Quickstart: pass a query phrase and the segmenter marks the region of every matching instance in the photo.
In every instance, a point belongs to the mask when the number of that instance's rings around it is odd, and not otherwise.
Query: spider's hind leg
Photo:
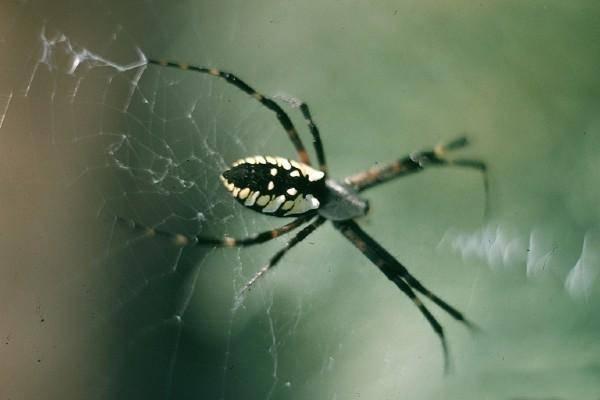
[[[319,164],[319,169],[327,175],[328,169],[319,130],[313,118],[307,103],[295,97],[284,95],[277,95],[272,98],[285,102],[293,108],[299,108],[306,122],[313,137],[313,143]]]
[[[327,220],[322,217],[318,217],[310,224],[306,226],[291,239],[287,242],[285,246],[273,255],[265,265],[257,272],[253,276],[241,289],[239,292],[238,301],[237,299],[235,309],[240,305],[246,292],[250,290],[258,280],[277,264],[289,250],[299,243],[312,233]]]
[[[146,226],[136,221],[117,216],[115,220],[130,229],[141,232],[144,236],[149,237],[158,236],[170,240],[172,244],[178,247],[204,246],[227,247],[244,247],[262,243],[272,240],[297,228],[315,216],[312,214],[308,214],[298,218],[287,224],[280,227],[265,231],[243,238],[235,238],[228,236],[217,238],[197,235],[193,236],[179,233],[174,233],[152,227]]]
[[[274,112],[279,122],[288,135],[298,154],[299,160],[307,165],[311,165],[308,154],[301,140],[295,127],[286,112],[272,99],[256,90],[244,81],[232,73],[218,69],[165,60],[153,59],[147,59],[148,63],[163,67],[174,68],[187,71],[192,71],[221,78],[230,84],[249,95],[268,109]]]

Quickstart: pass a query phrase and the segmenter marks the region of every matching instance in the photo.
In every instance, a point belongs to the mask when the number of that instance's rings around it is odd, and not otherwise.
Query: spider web
[[[597,391],[597,321],[589,316],[597,295],[599,216],[592,210],[599,192],[591,189],[597,167],[594,135],[599,125],[591,106],[580,107],[580,124],[563,122],[563,130],[588,132],[567,152],[556,154],[567,142],[545,118],[527,116],[544,136],[523,138],[520,132],[496,140],[508,129],[494,99],[481,114],[466,120],[450,104],[462,110],[479,104],[487,91],[439,97],[439,85],[450,85],[449,93],[465,87],[468,78],[502,91],[512,79],[497,78],[475,48],[471,56],[478,66],[465,77],[454,75],[465,66],[438,47],[447,33],[430,34],[410,22],[410,2],[368,6],[350,2],[341,8],[325,7],[324,21],[367,14],[370,37],[348,32],[346,25],[338,25],[340,40],[328,30],[312,33],[292,21],[313,18],[311,7],[235,2],[185,4],[151,1],[115,3],[102,0],[87,4],[21,1],[3,5],[0,44],[3,54],[0,94],[0,135],[3,139],[5,183],[15,192],[6,202],[14,212],[6,218],[7,279],[3,283],[3,359],[0,398],[286,399],[409,398],[498,398],[553,395],[587,399]],[[309,101],[323,132],[328,158],[336,177],[452,137],[466,128],[487,133],[475,139],[476,153],[492,166],[492,222],[481,222],[482,200],[480,178],[468,172],[437,172],[369,196],[374,212],[360,223],[413,270],[420,279],[494,333],[487,338],[472,338],[442,314],[458,369],[452,377],[442,376],[439,344],[420,315],[364,260],[330,228],[322,228],[301,245],[236,308],[236,292],[286,240],[246,249],[180,248],[117,223],[116,215],[164,230],[188,234],[246,236],[284,223],[242,209],[223,189],[218,176],[234,159],[258,153],[294,157],[291,145],[272,114],[238,90],[213,77],[146,65],[146,57],[171,59],[228,69],[271,96],[291,87]],[[545,164],[567,165],[576,157],[577,165],[552,183],[541,168],[533,171],[537,192],[531,195],[517,177],[529,161],[525,151],[506,157],[506,142],[527,150],[550,138],[553,144],[540,156]],[[579,362],[570,362],[570,352],[548,355],[567,334]],[[313,49],[301,54],[285,50],[294,47],[300,31]],[[539,101],[541,110],[572,110],[568,104]],[[307,132],[295,109],[288,110],[308,146]],[[448,14],[436,8],[431,21],[443,28]],[[356,45],[373,55],[371,64],[355,58]],[[496,14],[472,14],[474,30]],[[499,386],[516,375],[530,378],[507,389]],[[399,68],[421,86],[400,78],[391,83]],[[535,313],[547,334],[528,320]],[[586,86],[592,73],[579,65]],[[557,375],[565,378],[566,385],[550,384]],[[518,319],[522,303],[532,313]],[[505,301],[506,287],[514,293],[513,302]],[[270,62],[261,62],[262,54],[270,53]],[[428,120],[433,109],[441,118]],[[490,381],[499,385],[489,394]]]
[[[285,240],[256,249],[223,251],[209,248],[181,249],[118,224],[114,216],[125,217],[155,228],[187,234],[243,236],[274,227],[283,220],[265,221],[238,206],[223,188],[218,176],[235,159],[248,154],[263,154],[267,149],[294,156],[274,117],[239,91],[213,78],[147,67],[145,52],[113,13],[98,3],[93,7],[101,16],[96,27],[105,30],[105,34],[88,35],[90,26],[81,31],[56,17],[40,15],[36,5],[24,4],[15,10],[14,25],[25,25],[32,29],[13,28],[3,35],[7,50],[26,37],[28,49],[7,68],[16,82],[3,96],[0,129],[14,129],[18,105],[29,107],[32,115],[39,111],[39,124],[31,120],[32,139],[30,144],[49,152],[48,158],[56,162],[55,183],[64,194],[84,193],[85,210],[69,209],[94,234],[83,254],[76,270],[66,269],[49,290],[53,295],[61,291],[69,292],[81,306],[78,317],[88,321],[70,325],[81,332],[65,334],[65,340],[76,339],[94,362],[73,376],[67,397],[106,398],[236,398],[251,389],[255,398],[279,397],[299,381],[307,381],[313,370],[296,369],[293,352],[302,346],[303,339],[293,338],[300,324],[320,301],[304,304],[311,292],[328,283],[309,283],[303,276],[307,268],[293,254],[288,258],[294,267],[282,284],[279,295],[260,285],[240,310],[234,309],[237,291]],[[54,357],[57,353],[40,348],[37,362],[51,369],[62,365]],[[60,323],[43,311],[51,306],[38,298],[39,324]],[[334,350],[323,360],[313,360],[324,373],[333,366]],[[292,285],[304,295],[281,295]],[[75,201],[64,201],[65,209],[78,205]],[[49,397],[63,396],[59,387]],[[81,234],[85,230],[74,229],[71,235]]]

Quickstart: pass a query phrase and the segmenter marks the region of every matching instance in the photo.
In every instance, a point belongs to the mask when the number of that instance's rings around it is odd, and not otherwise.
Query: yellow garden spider
[[[191,246],[208,245],[222,247],[242,247],[266,242],[305,225],[284,247],[273,255],[265,266],[258,271],[242,288],[241,294],[251,288],[257,280],[278,263],[287,252],[328,220],[361,252],[416,305],[441,340],[444,357],[444,365],[448,368],[448,350],[443,328],[420,299],[417,292],[427,297],[454,318],[473,330],[476,326],[466,319],[463,314],[423,286],[399,261],[380,245],[357,224],[354,219],[365,215],[369,208],[368,202],[359,195],[363,191],[402,176],[421,171],[430,166],[455,166],[476,169],[483,174],[487,205],[487,180],[486,165],[481,161],[469,159],[446,159],[446,152],[467,146],[467,140],[463,137],[432,149],[413,153],[386,165],[374,167],[341,180],[329,179],[324,151],[318,129],[313,120],[307,104],[297,100],[288,98],[283,100],[299,108],[307,123],[312,136],[319,165],[317,169],[312,167],[306,150],[290,118],[277,102],[255,90],[233,74],[214,69],[167,61],[148,59],[150,64],[199,72],[221,78],[251,96],[274,113],[297,151],[299,161],[269,156],[253,156],[236,161],[220,177],[225,187],[242,205],[264,214],[279,217],[295,217],[293,221],[273,230],[262,232],[246,238],[189,236],[146,227],[134,221],[126,221],[134,228],[144,230],[146,234],[167,237],[177,246]]]

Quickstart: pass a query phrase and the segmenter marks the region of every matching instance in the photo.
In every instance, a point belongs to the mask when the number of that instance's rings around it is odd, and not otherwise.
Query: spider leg
[[[485,163],[479,160],[467,159],[455,159],[451,160],[446,158],[446,152],[459,149],[468,145],[468,140],[464,136],[444,145],[439,145],[431,149],[413,153],[388,164],[374,167],[345,178],[345,181],[353,186],[356,190],[360,192],[387,182],[393,179],[405,176],[414,173],[419,172],[430,166],[454,166],[474,169],[482,173],[485,197],[485,216],[489,216],[489,189],[487,167]]]
[[[450,366],[450,361],[448,345],[443,328],[441,325],[431,313],[412,289],[399,277],[391,278],[388,276],[398,287],[419,309],[441,341],[444,363],[444,370],[449,372]]]
[[[319,164],[320,170],[324,172],[327,175],[328,168],[327,167],[323,146],[320,135],[319,130],[313,119],[308,106],[306,103],[302,102],[300,106],[300,109],[308,125],[310,130],[313,137],[313,143]]]
[[[290,96],[279,95],[273,97],[287,103],[294,108],[299,108],[306,122],[313,137],[313,143],[319,164],[319,169],[327,174],[328,170],[319,130],[312,117],[308,104],[301,100]]]
[[[172,233],[167,231],[145,226],[135,221],[116,216],[117,221],[132,229],[143,232],[147,237],[158,236],[167,238],[175,245],[179,247],[210,245],[218,247],[244,247],[266,242],[289,232],[297,228],[312,218],[316,214],[308,214],[302,216],[287,224],[277,228],[259,233],[245,238],[235,238],[227,236],[220,238],[207,237],[198,235],[192,236],[176,233]]]
[[[363,242],[373,251],[386,261],[386,265],[389,271],[393,275],[398,275],[407,282],[411,288],[419,292],[427,297],[456,320],[462,323],[473,331],[480,331],[477,325],[465,318],[463,314],[455,308],[437,296],[428,289],[408,271],[408,269],[402,264],[352,220],[348,228],[354,236],[359,238]]]
[[[169,67],[203,73],[222,78],[227,82],[254,98],[264,106],[275,113],[281,125],[287,133],[295,148],[298,154],[299,160],[307,165],[311,165],[308,154],[290,118],[280,106],[274,101],[268,97],[258,92],[253,88],[233,74],[228,72],[222,71],[218,69],[191,65],[187,64],[163,60],[148,59],[148,63],[158,65],[164,67]]]
[[[326,221],[324,217],[319,216],[310,224],[305,227],[286,243],[286,245],[272,256],[266,265],[261,268],[242,288],[240,291],[240,297],[244,295],[244,293],[251,289],[254,284],[266,273],[275,266],[290,249],[303,240]]]
[[[384,273],[388,278],[396,284],[401,291],[407,295],[420,310],[441,340],[444,353],[445,364],[446,369],[449,365],[448,354],[448,350],[443,328],[420,300],[413,289],[423,294],[428,297],[436,304],[454,318],[470,328],[475,328],[474,324],[464,318],[463,314],[435,295],[427,289],[415,278],[411,275],[405,267],[363,230],[352,220],[333,223],[335,227]]]

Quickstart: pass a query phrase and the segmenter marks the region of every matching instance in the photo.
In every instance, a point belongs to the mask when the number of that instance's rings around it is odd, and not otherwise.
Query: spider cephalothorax
[[[135,222],[131,224],[144,232],[170,238],[176,246],[209,245],[227,247],[249,246],[265,242],[303,226],[301,230],[258,271],[241,289],[242,293],[251,288],[258,279],[281,260],[284,254],[307,237],[326,221],[331,221],[334,227],[376,266],[400,290],[409,298],[427,320],[441,341],[447,367],[448,363],[446,339],[443,328],[418,296],[425,296],[454,318],[469,327],[474,327],[459,311],[434,294],[422,284],[391,254],[380,245],[356,223],[354,219],[365,215],[368,209],[368,202],[359,196],[361,192],[394,179],[424,170],[434,166],[455,166],[475,169],[483,173],[487,207],[487,182],[486,167],[483,162],[471,159],[446,159],[446,153],[463,147],[468,143],[464,137],[428,150],[414,153],[387,164],[374,167],[341,180],[335,180],[328,177],[325,156],[319,132],[305,103],[292,98],[280,98],[293,106],[299,108],[307,123],[312,136],[319,165],[318,169],[311,167],[309,156],[289,116],[276,101],[256,91],[233,74],[216,69],[166,61],[148,60],[151,64],[199,72],[221,78],[252,97],[274,113],[296,149],[299,161],[279,157],[257,156],[245,158],[234,163],[221,177],[225,186],[238,201],[245,206],[265,214],[280,217],[296,217],[294,220],[280,227],[244,238],[222,237],[188,236],[145,227]]]

